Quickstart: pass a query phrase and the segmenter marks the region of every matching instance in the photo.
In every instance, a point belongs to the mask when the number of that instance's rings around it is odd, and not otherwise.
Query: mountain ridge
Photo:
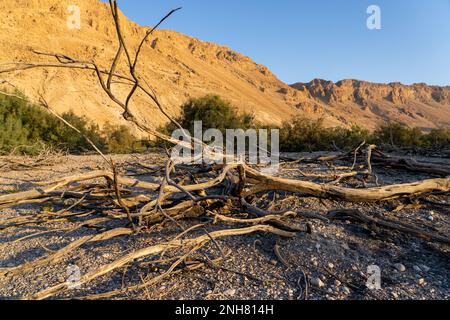
[[[450,125],[450,86],[442,87],[421,85],[379,84],[356,80],[344,80],[337,82],[316,79],[308,83],[297,83],[290,86],[279,79],[266,66],[256,63],[252,59],[225,46],[203,41],[171,30],[157,30],[143,49],[138,72],[155,90],[164,106],[173,117],[179,114],[181,104],[191,97],[197,97],[207,94],[217,94],[231,101],[239,110],[254,113],[257,120],[278,125],[296,115],[304,115],[315,118],[324,118],[325,123],[330,126],[342,125],[347,127],[356,124],[373,129],[379,123],[385,121],[400,121],[409,125],[427,128]],[[97,0],[2,0],[0,8],[0,61],[48,61],[31,53],[30,48],[67,54],[78,58],[95,60],[100,66],[108,69],[117,49],[115,31],[108,5]],[[102,125],[108,122],[115,124],[127,123],[121,118],[121,109],[113,104],[101,89],[95,76],[90,72],[79,70],[49,69],[37,69],[8,75],[2,78],[14,84],[32,98],[36,98],[39,93],[44,93],[52,108],[61,113],[70,110],[80,115],[84,115]],[[143,95],[137,95],[131,107],[143,120],[156,127],[167,121]],[[131,21],[121,14],[123,29],[129,47],[134,49],[147,29]],[[81,30],[68,30],[66,23],[68,17],[67,6],[77,4],[81,10]],[[128,88],[121,84],[115,84],[115,92],[121,97],[126,95]],[[122,59],[117,72],[126,73],[126,62]]]

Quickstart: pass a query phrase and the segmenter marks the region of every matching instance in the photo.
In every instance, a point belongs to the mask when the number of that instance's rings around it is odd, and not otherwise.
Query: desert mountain
[[[206,42],[169,30],[156,31],[143,50],[139,67],[139,74],[156,92],[165,108],[174,116],[178,114],[180,105],[190,97],[196,97],[208,94],[218,94],[228,99],[241,110],[255,114],[259,120],[278,124],[296,114],[303,114],[313,117],[324,117],[327,124],[348,126],[356,123],[372,129],[380,121],[397,120],[412,125],[427,128],[450,124],[450,87],[433,87],[422,84],[407,86],[399,84],[376,84],[348,79],[337,83],[321,80],[315,80],[309,83],[298,83],[290,86],[282,82],[266,67],[256,63],[249,58],[226,47]],[[116,35],[108,4],[95,0],[1,0],[0,5],[0,63],[15,61],[30,62],[49,61],[32,53],[31,49],[62,53],[84,60],[95,60],[102,68],[109,68],[117,49]],[[30,70],[5,76],[1,79],[11,82],[34,99],[40,93],[44,95],[52,108],[60,112],[71,110],[80,115],[84,115],[102,125],[106,122],[117,124],[124,122],[121,117],[121,109],[113,104],[99,86],[96,77],[92,72],[57,68]],[[166,121],[151,102],[138,94],[132,103],[133,113],[156,127]],[[134,23],[122,15],[122,23],[126,40],[130,48],[135,48],[147,29]],[[74,4],[81,8],[81,29],[68,29],[67,22],[69,16],[68,7]],[[118,82],[114,90],[120,95],[125,95],[128,89]],[[126,73],[126,63],[122,60],[118,72]]]
[[[303,100],[297,107],[309,113],[330,113],[344,124],[355,123],[371,128],[380,121],[397,121],[412,126],[421,127],[425,129],[437,126],[448,126],[450,122],[450,87],[429,86],[425,84],[404,85],[400,83],[381,84],[355,80],[344,80],[336,83],[319,79],[316,79],[308,83],[297,83],[290,86],[300,92]]]

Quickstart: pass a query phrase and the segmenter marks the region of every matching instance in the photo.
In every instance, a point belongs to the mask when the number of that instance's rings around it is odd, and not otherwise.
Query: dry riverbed
[[[295,299],[428,299],[450,299],[450,258],[448,245],[428,241],[380,227],[375,228],[346,221],[327,221],[326,214],[329,210],[357,208],[368,216],[383,217],[407,223],[444,235],[449,235],[449,206],[437,205],[410,206],[410,200],[394,200],[382,203],[354,204],[282,193],[277,193],[272,196],[284,200],[287,207],[293,205],[302,216],[292,218],[291,222],[310,229],[311,233],[301,232],[293,239],[285,239],[272,235],[259,233],[216,240],[218,244],[210,243],[192,257],[205,262],[221,258],[217,263],[208,263],[196,270],[179,272],[154,285],[135,291],[126,288],[163,273],[166,265],[141,262],[134,262],[79,287],[75,286],[55,298],[74,298],[121,289],[125,289],[113,299]],[[108,263],[134,250],[173,239],[181,231],[169,222],[164,229],[131,236],[118,237],[99,243],[86,243],[55,264],[45,265],[24,274],[0,277],[0,299],[17,299],[62,282],[72,281],[97,267]],[[68,220],[2,227],[10,219],[34,215],[43,210],[51,212],[63,209],[49,204],[28,204],[9,208],[0,208],[0,268],[10,268],[45,256],[86,235],[93,235],[111,226],[126,226],[127,220],[112,220],[95,227],[85,226],[75,229],[83,220],[93,216],[78,216]],[[44,182],[94,169],[106,168],[100,156],[62,156],[36,167],[13,166],[9,164],[25,162],[20,158],[0,158],[0,164],[11,163],[0,168],[0,195],[25,190]],[[119,167],[136,168],[125,172],[140,179],[159,180],[145,175],[145,169],[164,164],[164,160],[159,154],[113,157]],[[408,182],[432,178],[428,175],[375,167],[381,185]],[[280,176],[320,181],[304,177],[304,173],[324,172],[330,168],[325,165],[294,163],[283,167]],[[365,285],[373,279],[373,270],[381,270],[380,289],[371,291]],[[448,193],[427,198],[437,203],[449,203]],[[179,222],[186,228],[198,223],[198,219]],[[205,234],[199,230],[189,234],[189,238]],[[101,216],[96,208],[90,208],[91,214]],[[362,187],[357,180],[347,186]],[[434,159],[429,160],[450,163],[447,159]],[[218,226],[208,226],[209,232]],[[402,204],[409,205],[400,210]],[[67,202],[66,207],[74,203]]]

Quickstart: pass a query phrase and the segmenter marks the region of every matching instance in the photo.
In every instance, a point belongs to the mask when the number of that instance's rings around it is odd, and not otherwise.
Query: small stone
[[[396,292],[392,292],[392,296],[396,299],[399,297],[397,293]]]
[[[320,251],[321,245],[317,243],[315,247],[318,251],[319,249]]]
[[[341,281],[337,280],[336,280],[335,279],[334,284],[336,287],[342,286],[340,285],[342,284]]]
[[[349,288],[345,286],[342,288],[343,293],[349,295],[351,292]]]
[[[229,296],[235,296],[236,292],[236,289],[230,289],[226,291],[225,290],[224,295]]]
[[[419,266],[415,265],[414,267],[413,265],[413,269],[417,272],[422,272],[422,270]]]
[[[312,285],[318,288],[323,288],[325,285],[321,279],[319,278],[311,278],[310,282],[311,284]]]
[[[206,293],[206,295],[208,295],[212,294],[212,290],[208,290]]]
[[[331,263],[328,263],[329,270],[330,269],[334,269],[334,264],[330,262]]]
[[[279,263],[275,260],[271,260],[270,263],[274,266],[275,266]]]
[[[15,265],[12,263],[8,263],[6,266],[9,268],[13,268]]]
[[[429,267],[425,265],[421,265],[421,269],[425,272],[429,272],[430,270],[430,268]]]
[[[104,253],[100,256],[102,256],[102,258],[107,259],[112,259],[113,255],[110,253]]]
[[[418,283],[421,287],[422,286],[426,284],[426,282],[424,278],[420,278],[418,281]]]
[[[434,217],[430,215],[427,219],[430,221],[434,221]]]
[[[393,265],[396,270],[400,272],[404,272],[406,271],[406,267],[402,264],[401,263],[397,263]]]
[[[350,249],[347,243],[343,243],[342,242],[341,247],[346,250],[350,250]]]

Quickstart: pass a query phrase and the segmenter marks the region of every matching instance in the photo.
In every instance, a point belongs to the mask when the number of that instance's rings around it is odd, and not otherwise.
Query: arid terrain
[[[120,11],[116,0],[106,3],[95,0],[1,0],[0,7],[0,90],[6,98],[3,131],[6,137],[0,160],[0,299],[274,299],[297,300],[450,299],[449,266],[450,151],[448,131],[433,130],[426,138],[422,131],[450,126],[450,88],[416,84],[379,84],[356,80],[328,81],[320,79],[289,85],[281,81],[266,67],[229,48],[196,39],[172,30],[152,30],[129,21]],[[296,115],[325,120],[312,123],[311,135],[297,129],[285,139],[305,138],[287,150],[320,150],[332,147],[335,152],[282,154],[280,166],[271,171],[263,161],[250,161],[252,154],[234,159],[232,151],[195,140],[182,142],[157,128],[168,121],[179,128],[183,127],[176,121],[181,105],[189,99],[209,94],[220,95],[239,109],[255,115],[257,123],[281,124]],[[71,123],[84,119],[59,117],[69,109],[100,126],[126,124],[135,136],[124,133],[115,140],[105,139]],[[373,139],[354,130],[343,130],[325,145],[313,149],[314,140],[325,141],[332,127],[357,125],[370,130],[395,121],[420,129],[410,130],[397,123],[385,129],[383,139]],[[11,90],[18,89],[72,130],[59,145],[62,128],[47,121],[42,110],[26,117],[33,107]],[[242,115],[225,116],[236,111],[225,102],[211,109],[220,122],[237,126]],[[195,157],[178,164],[169,149],[176,145],[202,155],[204,162]],[[70,29],[68,5],[77,5],[81,11],[80,28]],[[108,144],[128,147],[139,142],[139,155],[112,155],[132,151],[110,151]],[[64,148],[75,135],[82,140],[73,150]],[[16,156],[22,149],[30,148],[36,156]],[[31,131],[36,123],[44,125],[38,131]],[[346,145],[338,146],[336,139],[342,137]],[[159,141],[136,141],[151,137]],[[268,151],[258,144],[258,152]],[[405,138],[397,144],[395,136]],[[80,155],[67,155],[66,150]]]
[[[229,48],[217,44],[204,42],[172,30],[162,30],[156,32],[144,46],[138,70],[144,82],[153,87],[162,104],[172,116],[178,115],[181,105],[190,97],[198,97],[207,94],[217,94],[229,100],[242,111],[252,113],[262,122],[279,124],[294,115],[300,114],[315,118],[323,117],[328,126],[357,124],[372,129],[382,122],[397,121],[425,129],[450,125],[450,88],[429,86],[425,84],[403,85],[399,83],[377,84],[356,80],[346,80],[336,83],[318,79],[306,84],[298,83],[291,86],[282,82],[268,68]],[[95,61],[103,68],[109,68],[117,49],[115,30],[108,5],[97,0],[2,0],[0,4],[0,71],[9,68],[11,62],[57,62],[52,57],[38,56],[31,50],[65,54],[81,60]],[[51,107],[60,113],[71,110],[80,115],[84,115],[102,126],[105,122],[127,124],[121,117],[121,111],[101,89],[92,71],[48,67],[1,75],[0,81],[6,80],[34,99],[43,93]],[[132,104],[133,112],[155,128],[168,120],[141,94],[137,94]],[[122,17],[125,38],[131,48],[135,48],[147,29]],[[67,27],[68,16],[67,7],[74,4],[81,8],[81,28],[72,30]],[[118,96],[125,96],[129,88],[118,81],[114,90]],[[118,71],[122,73],[127,71],[122,59]]]
[[[350,218],[339,220],[331,219],[330,210],[357,209],[369,217],[394,221],[397,226],[402,223],[446,237],[449,233],[449,194],[436,194],[372,203],[351,203],[282,192],[272,192],[254,201],[265,209],[276,203],[275,210],[293,207],[298,216],[287,220],[300,228],[295,238],[287,239],[264,233],[258,233],[221,239],[209,244],[189,258],[182,267],[165,279],[135,291],[132,287],[165,273],[169,265],[157,257],[139,259],[81,286],[55,296],[59,298],[186,299],[450,299],[449,244],[426,239],[371,223],[357,223]],[[5,299],[26,297],[52,286],[72,280],[74,266],[80,270],[79,277],[136,250],[172,239],[181,233],[178,227],[169,221],[164,226],[135,235],[118,236],[107,240],[84,244],[65,254],[57,261],[19,272],[13,267],[52,255],[58,250],[87,236],[94,236],[114,227],[126,226],[126,219],[112,219],[117,209],[107,202],[97,207],[66,194],[63,202],[19,205],[1,209],[0,228],[0,298]],[[99,156],[60,156],[47,161],[37,162],[32,159],[0,157],[0,195],[28,189],[58,178],[107,167]],[[147,181],[161,181],[164,156],[157,153],[143,156],[113,156],[121,173]],[[304,181],[329,182],[323,175],[335,174],[346,161],[320,162],[301,161],[284,163],[279,175]],[[435,175],[415,173],[400,169],[375,166],[374,170],[380,185],[411,182],[430,178]],[[369,265],[381,268],[381,290],[366,289]],[[220,227],[204,217],[178,221],[185,229],[202,222],[210,233]],[[449,159],[430,157],[415,157],[421,161],[450,165]],[[349,187],[363,188],[361,180],[352,178],[339,184]],[[204,235],[202,230],[193,230],[186,238]],[[54,212],[55,216],[40,220],[38,214]],[[293,158],[306,159],[319,154],[297,155]],[[237,223],[224,223],[221,228],[235,228]],[[243,213],[235,212],[234,217],[248,217]],[[169,251],[164,257],[169,260],[173,253]],[[366,187],[374,186],[373,180]],[[188,270],[189,265],[194,266],[193,270]]]

